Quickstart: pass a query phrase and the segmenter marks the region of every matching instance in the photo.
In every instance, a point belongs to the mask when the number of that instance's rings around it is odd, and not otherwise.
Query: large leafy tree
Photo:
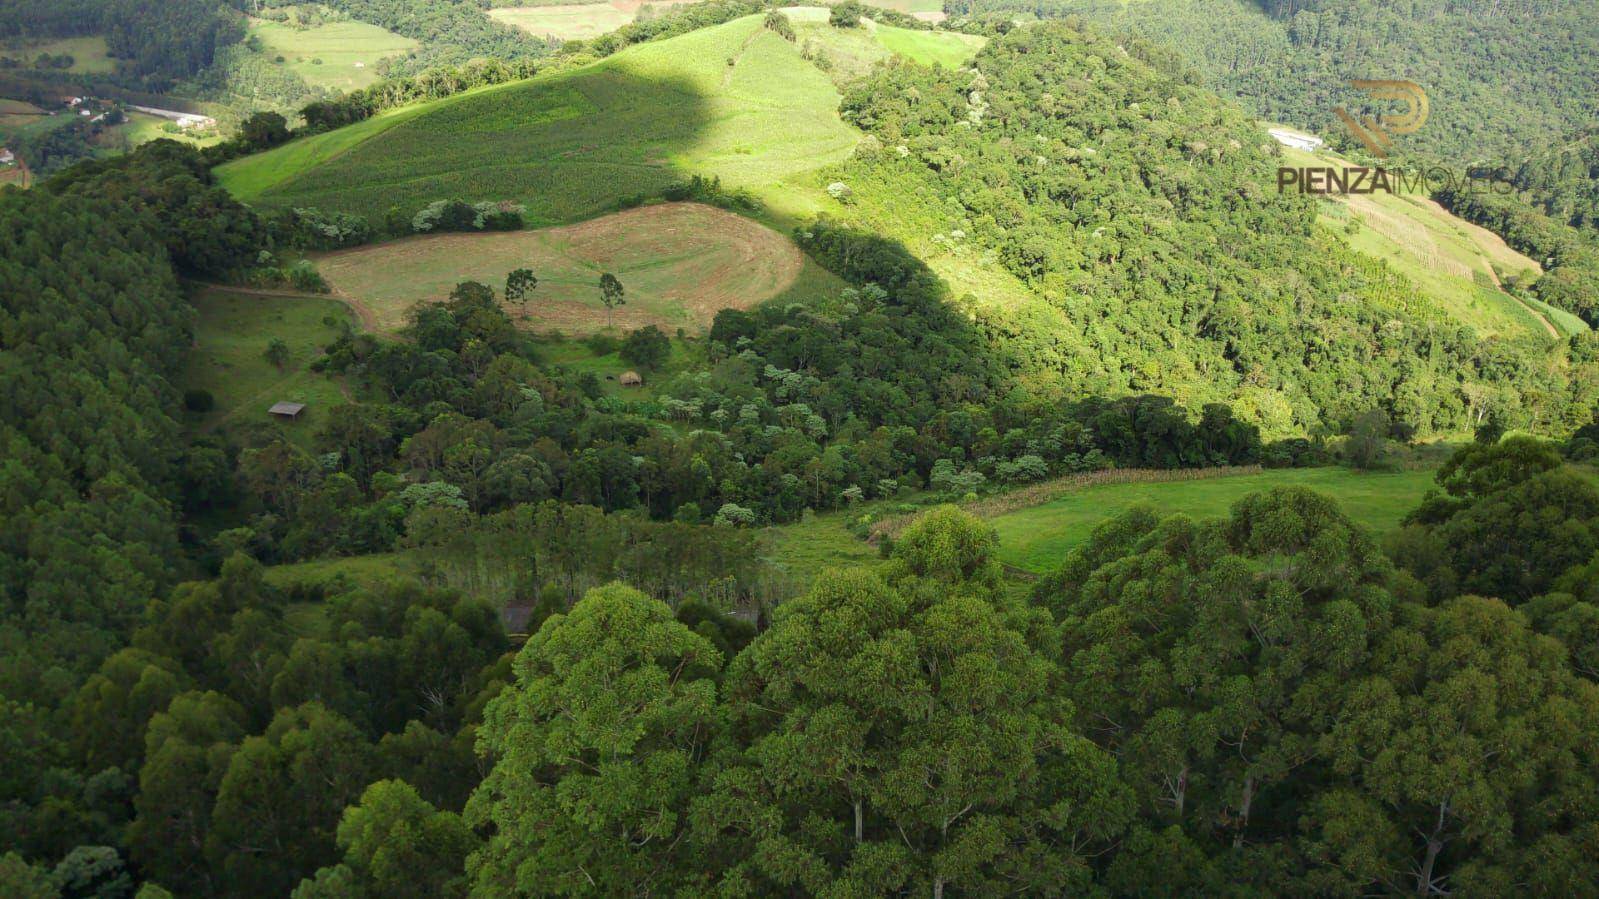
[[[491,833],[486,844],[471,855],[468,865],[475,891],[495,895],[639,895],[687,887],[707,873],[684,842],[687,826],[684,816],[704,753],[719,724],[714,678],[723,661],[710,642],[676,620],[667,606],[621,584],[591,590],[568,614],[550,617],[522,650],[515,661],[516,683],[487,705],[478,747],[494,765],[467,804],[466,821]]]
[[[1065,725],[1072,714],[1059,689],[1056,670],[1035,642],[1039,620],[1000,601],[993,537],[984,524],[951,508],[930,515],[903,534],[885,578],[862,570],[823,574],[805,597],[780,607],[775,625],[737,658],[728,675],[729,712],[741,745],[729,753],[709,795],[696,804],[701,845],[720,860],[724,885],[763,892],[796,890],[832,896],[908,891],[938,896],[949,890],[978,894],[993,890],[1057,891],[1087,888],[1091,856],[1122,828],[1130,811],[1110,758]]]
[[[1434,608],[1406,606],[1406,620],[1376,650],[1370,672],[1362,672],[1322,744],[1341,783],[1304,807],[1310,850],[1336,872],[1339,892],[1390,890],[1425,895],[1569,894],[1578,885],[1599,882],[1599,714],[1599,686],[1573,674],[1566,665],[1566,651],[1556,640],[1535,634],[1524,618],[1496,600],[1462,596]]]
[[[1147,510],[1135,510],[1103,524],[1034,595],[1059,614],[1068,687],[1078,725],[1117,757],[1147,826],[1174,829],[1164,836],[1145,835],[1128,845],[1142,879],[1124,885],[1136,891],[1196,886],[1203,871],[1172,869],[1157,863],[1158,855],[1184,843],[1217,860],[1275,845],[1287,852],[1296,830],[1297,804],[1313,794],[1325,768],[1318,758],[1317,740],[1345,701],[1348,681],[1369,666],[1374,646],[1392,624],[1395,602],[1386,585],[1393,571],[1372,540],[1342,514],[1332,500],[1302,489],[1282,489],[1245,498],[1226,520],[1199,524],[1179,515],[1162,520]],[[1270,867],[1257,859],[1249,876],[1271,878]]]

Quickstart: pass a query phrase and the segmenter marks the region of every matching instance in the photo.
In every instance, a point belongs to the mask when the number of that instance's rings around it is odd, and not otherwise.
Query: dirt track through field
[[[336,296],[352,303],[369,329],[390,333],[403,326],[411,309],[419,303],[442,300],[459,281],[474,280],[491,286],[501,296],[510,270],[530,268],[540,280],[527,303],[505,303],[510,314],[534,329],[586,333],[604,328],[608,321],[623,330],[653,324],[666,328],[702,329],[724,308],[748,308],[779,294],[793,283],[803,268],[803,255],[787,237],[758,223],[722,209],[695,203],[667,203],[632,209],[577,224],[532,231],[427,235],[322,255],[315,262]],[[615,273],[625,287],[625,304],[608,314],[600,301],[598,282],[601,272]]]

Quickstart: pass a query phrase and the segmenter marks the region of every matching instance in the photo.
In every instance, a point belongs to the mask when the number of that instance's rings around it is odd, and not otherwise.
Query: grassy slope
[[[1486,334],[1547,334],[1543,321],[1525,304],[1482,281],[1495,267],[1508,274],[1540,270],[1537,262],[1509,248],[1492,235],[1452,215],[1425,197],[1379,193],[1326,200],[1323,222],[1355,250],[1386,261],[1453,318]],[[1325,152],[1316,154],[1284,148],[1284,164],[1292,166],[1336,166],[1350,164]],[[1549,320],[1564,334],[1582,325],[1573,317],[1558,316]],[[1352,217],[1361,223],[1355,235],[1346,233],[1343,226]]]
[[[34,60],[41,54],[57,55],[68,54],[74,58],[74,63],[70,69],[64,70],[76,74],[105,74],[115,71],[116,63],[109,55],[104,36],[86,36],[43,41],[24,41],[17,44],[0,46],[0,56],[22,60],[24,69],[31,69]],[[50,73],[63,70],[50,69]]]
[[[193,299],[198,313],[195,347],[182,380],[184,389],[205,389],[213,395],[216,407],[208,414],[195,417],[191,424],[201,430],[256,425],[281,429],[297,444],[307,446],[327,409],[347,401],[343,386],[326,376],[308,370],[308,366],[337,335],[338,323],[353,320],[347,307],[337,300],[256,296],[219,290],[205,290]],[[283,423],[271,418],[265,410],[279,400],[307,403],[307,408],[297,422]],[[273,338],[283,339],[290,349],[290,361],[281,371],[264,360],[264,351]]]
[[[1431,470],[1386,473],[1363,473],[1340,468],[1274,470],[1265,473],[1212,479],[1161,483],[1129,483],[1091,487],[1042,505],[997,516],[993,522],[1000,539],[1002,561],[1040,574],[1059,564],[1066,553],[1086,539],[1096,523],[1127,509],[1144,504],[1165,513],[1182,513],[1198,518],[1225,516],[1233,503],[1247,494],[1281,486],[1307,486],[1337,499],[1350,517],[1378,534],[1394,529],[1403,515],[1413,509],[1433,483]]]
[[[419,46],[418,42],[364,22],[336,22],[305,29],[296,29],[284,24],[262,20],[252,20],[249,33],[260,41],[262,56],[271,62],[281,55],[284,59],[283,66],[301,77],[308,84],[343,91],[362,88],[379,80],[375,65],[384,58],[405,53]]]
[[[826,198],[813,172],[846,156],[860,135],[837,118],[838,91],[827,75],[801,57],[800,48],[763,29],[756,15],[673,39],[636,46],[587,67],[406,108],[356,126],[304,139],[218,168],[224,184],[242,198],[256,203],[313,205],[381,218],[392,205],[408,213],[438,198],[513,199],[528,205],[533,225],[557,224],[593,217],[629,196],[652,194],[691,173],[720,176],[725,184],[754,191],[767,206],[768,219],[783,227],[815,213]],[[975,51],[972,42],[964,36],[877,29],[906,54],[921,59],[957,60]]]

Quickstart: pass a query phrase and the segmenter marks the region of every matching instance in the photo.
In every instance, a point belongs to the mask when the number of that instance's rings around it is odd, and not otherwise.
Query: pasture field
[[[307,28],[296,28],[284,23],[251,19],[248,32],[261,44],[260,53],[271,63],[282,57],[282,66],[300,77],[310,86],[350,92],[379,81],[377,63],[386,58],[405,54],[420,46],[418,42],[367,23],[352,21],[329,23]]]
[[[69,69],[49,71],[64,71],[76,74],[107,74],[116,71],[116,61],[110,57],[105,38],[97,35],[40,41],[16,41],[0,43],[0,57],[20,60],[22,69],[31,69],[38,56],[44,54],[55,56],[65,54],[73,57],[74,63]]]
[[[1144,483],[1122,483],[1088,487],[1037,506],[1008,512],[991,519],[1001,543],[1000,556],[1004,563],[1042,574],[1058,564],[1065,554],[1086,540],[1097,523],[1135,506],[1146,505],[1164,514],[1182,513],[1196,518],[1225,517],[1234,503],[1245,495],[1281,486],[1304,486],[1335,498],[1348,516],[1379,535],[1395,529],[1403,516],[1417,505],[1433,484],[1433,471],[1365,472],[1330,467],[1326,468],[1269,470],[1259,473],[1196,480]]]
[[[845,86],[867,75],[876,64],[897,56],[925,65],[939,64],[949,68],[964,64],[981,48],[984,39],[977,36],[946,32],[921,31],[878,24],[865,18],[859,28],[836,28],[828,24],[828,9],[824,7],[793,7],[780,10],[791,19],[801,53],[827,72],[838,86]]]
[[[502,292],[508,272],[521,267],[533,270],[540,282],[528,302],[507,304],[508,311],[532,330],[582,334],[605,328],[609,319],[620,332],[653,323],[669,333],[680,327],[695,331],[707,326],[720,308],[745,308],[792,291],[801,280],[813,281],[819,277],[790,239],[749,219],[703,204],[673,203],[641,207],[577,224],[533,231],[426,235],[317,256],[317,266],[334,290],[370,310],[374,330],[390,333],[402,326],[410,309],[419,302],[443,299],[461,280],[478,280]],[[598,278],[607,270],[619,277],[626,291],[624,304],[608,316],[599,299]]]
[[[170,123],[167,119],[143,113],[134,112],[128,115],[127,121],[108,130],[103,136],[102,144],[117,151],[125,151],[156,139],[168,139],[203,147],[219,143],[225,138],[219,133],[213,133],[203,137],[197,137],[184,130],[168,131],[165,126]]]
[[[1325,198],[1323,222],[1352,248],[1368,256],[1382,259],[1412,282],[1445,313],[1484,334],[1515,335],[1521,334],[1562,335],[1581,323],[1573,317],[1551,317],[1499,289],[1495,268],[1508,274],[1541,271],[1538,262],[1515,251],[1489,231],[1459,219],[1426,196],[1376,193]],[[1293,166],[1346,165],[1345,161],[1324,152],[1317,154],[1284,148],[1284,163]],[[1351,220],[1359,223],[1353,235],[1343,227]]]
[[[4,98],[0,98],[0,116],[36,116],[45,114],[44,110],[26,101]]]
[[[191,416],[191,422],[200,430],[250,426],[279,429],[297,444],[308,447],[327,410],[350,400],[343,384],[309,369],[309,365],[353,318],[345,305],[334,299],[260,296],[220,289],[206,289],[192,299],[198,313],[195,346],[180,385],[185,389],[204,389],[211,393],[216,404],[208,414]],[[297,422],[280,422],[267,414],[268,407],[281,400],[308,404]],[[289,360],[281,370],[264,359],[264,352],[272,339],[282,339],[289,348]]]
[[[310,205],[381,219],[392,206],[409,214],[437,199],[512,200],[528,205],[530,224],[541,226],[583,220],[616,208],[624,198],[652,195],[693,173],[719,176],[727,187],[751,190],[766,204],[765,214],[786,227],[814,213],[825,198],[814,172],[847,156],[860,136],[836,116],[840,95],[826,75],[801,57],[799,48],[761,26],[761,16],[751,16],[672,39],[633,46],[593,65],[406,108],[381,120],[308,138],[219,167],[222,182],[242,198],[261,204]]]

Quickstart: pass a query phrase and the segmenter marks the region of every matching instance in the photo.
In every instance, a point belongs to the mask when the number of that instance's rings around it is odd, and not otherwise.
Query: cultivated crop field
[[[418,42],[367,23],[354,21],[328,23],[308,28],[296,28],[286,24],[263,20],[251,20],[249,33],[260,40],[262,54],[271,62],[282,56],[284,66],[312,86],[347,91],[365,87],[379,80],[376,64],[389,56],[402,55],[419,46]]]
[[[369,310],[374,329],[391,333],[405,324],[408,311],[419,302],[444,299],[461,280],[477,280],[502,292],[508,272],[529,267],[540,281],[526,303],[506,303],[508,311],[532,330],[588,333],[605,328],[609,319],[621,331],[654,324],[670,332],[679,327],[694,330],[707,326],[720,308],[746,308],[791,290],[800,282],[823,278],[788,238],[749,219],[712,207],[689,202],[640,207],[578,224],[533,231],[428,235],[323,255],[316,264],[333,289]],[[601,272],[613,272],[624,285],[626,302],[609,316],[600,301],[598,282]]]
[[[291,440],[306,447],[328,409],[348,400],[341,383],[307,368],[352,318],[347,306],[334,299],[264,296],[218,289],[203,291],[192,299],[198,314],[196,325],[196,345],[180,384],[184,388],[210,391],[216,404],[210,412],[191,419],[198,428],[205,430],[249,425],[282,429]],[[272,419],[265,410],[279,400],[308,404],[298,421],[286,423]],[[288,360],[281,369],[266,360],[265,352],[272,339],[281,339],[288,347]]]
[[[761,17],[751,16],[668,41],[638,45],[584,68],[484,90],[410,108],[384,119],[302,140],[222,166],[217,172],[229,189],[251,202],[319,206],[381,219],[393,206],[409,214],[437,199],[514,200],[527,205],[532,225],[563,224],[614,210],[623,197],[651,195],[693,173],[720,176],[727,186],[755,190],[773,218],[788,224],[814,212],[825,197],[815,183],[815,170],[845,158],[860,136],[836,116],[840,95],[826,74],[801,57],[799,48],[761,26]]]

